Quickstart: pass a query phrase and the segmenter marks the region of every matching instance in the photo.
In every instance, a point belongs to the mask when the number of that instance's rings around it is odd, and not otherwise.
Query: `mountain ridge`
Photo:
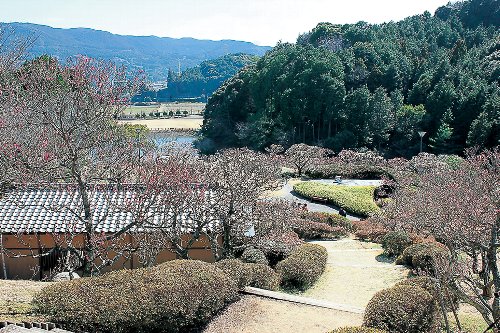
[[[112,33],[107,31],[88,28],[56,28],[46,25],[17,22],[10,23],[0,23],[0,26],[13,30],[19,37],[32,37],[36,38],[28,53],[33,57],[45,54],[51,55],[63,60],[78,55],[86,55],[93,58],[109,60],[122,64],[132,69],[142,69],[149,75],[151,80],[163,80],[167,78],[169,69],[177,70],[180,62],[182,70],[199,65],[202,61],[217,58],[226,54],[237,53],[245,53],[260,56],[272,47],[259,46],[249,42],[226,39],[220,40],[195,39],[191,37],[175,38],[170,37],[122,35]]]

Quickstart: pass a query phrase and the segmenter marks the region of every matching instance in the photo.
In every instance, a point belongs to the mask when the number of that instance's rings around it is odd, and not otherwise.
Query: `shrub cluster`
[[[322,165],[318,166],[311,170],[307,170],[305,173],[308,177],[320,179],[323,178],[332,179],[338,175],[348,179],[379,179],[383,178],[394,179],[394,177],[388,169],[380,166],[362,165],[353,165],[349,168],[343,167],[345,168],[340,167],[337,165]]]
[[[246,248],[245,248],[241,256],[241,260],[244,262],[249,263],[255,263],[260,264],[269,265],[269,263],[264,252],[251,246]]]
[[[445,245],[437,242],[424,242],[422,243],[414,244],[406,248],[396,263],[399,264],[403,264],[411,267],[417,271],[422,271],[430,273],[434,273],[434,268],[436,263],[443,260],[447,260],[449,256],[449,252]]]
[[[347,218],[335,213],[316,212],[302,211],[300,217],[304,219],[314,221],[312,222],[324,223],[330,226],[335,227],[340,227],[346,230],[346,232],[350,232],[355,231],[352,222]]]
[[[355,231],[355,237],[361,240],[376,242],[380,242],[382,238],[388,233],[388,230],[382,225],[373,221],[369,220],[364,220],[360,221],[352,221]]]
[[[184,332],[201,326],[208,322],[218,311],[237,298],[237,290],[233,281],[225,274],[211,264],[193,260],[176,260],[150,268],[116,271],[97,277],[83,278],[54,284],[43,289],[34,299],[35,309],[53,321],[72,331],[105,332]]]
[[[364,325],[370,327],[381,329],[393,333],[431,333],[438,332],[440,314],[436,303],[433,296],[424,289],[416,286],[403,285],[380,291],[371,299],[366,308],[364,318]]]
[[[285,233],[273,233],[269,235],[263,237],[259,237],[252,245],[263,252],[268,260],[271,267],[273,267],[280,261],[284,259],[289,256],[292,252],[300,246],[303,242],[295,232],[289,232]]]
[[[282,286],[289,288],[297,288],[301,290],[304,290],[311,286],[321,275],[325,270],[327,259],[327,250],[322,246],[314,244],[304,244],[296,250],[287,258],[276,265],[276,271],[281,274],[282,282]]]
[[[251,263],[245,263],[237,259],[226,259],[215,263],[214,265],[225,273],[237,284],[238,288],[242,289],[247,286],[270,290],[276,290],[279,286],[281,280],[279,274],[267,265]]]
[[[294,191],[307,198],[314,198],[316,197],[325,199],[330,203],[343,208],[348,212],[361,216],[366,217],[375,213],[379,212],[380,208],[375,203],[373,197],[375,186],[340,186],[324,184],[316,182],[304,182],[294,185]]]
[[[304,219],[297,219],[292,222],[292,227],[294,232],[302,239],[309,239],[330,238],[328,239],[344,237],[348,235],[347,230],[341,227],[333,227],[327,224],[319,222],[316,222]]]
[[[381,238],[381,242],[384,252],[388,256],[397,256],[401,255],[406,248],[412,244],[412,240],[408,234],[404,232],[400,231],[390,231]]]
[[[331,333],[388,333],[385,331],[373,328],[365,327],[344,327],[328,332]]]

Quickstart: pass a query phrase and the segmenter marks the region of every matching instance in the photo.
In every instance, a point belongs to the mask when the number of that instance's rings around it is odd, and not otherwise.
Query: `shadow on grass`
[[[384,254],[380,254],[375,257],[376,261],[384,263],[389,263],[391,264],[395,262],[397,258],[398,257],[390,257]]]

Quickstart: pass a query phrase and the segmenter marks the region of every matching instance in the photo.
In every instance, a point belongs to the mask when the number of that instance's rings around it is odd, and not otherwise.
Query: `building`
[[[53,189],[30,188],[14,189],[5,194],[0,200],[0,278],[17,279],[48,279],[58,270],[69,248],[81,252],[87,241],[82,217],[83,211],[78,191],[62,185]],[[113,191],[102,187],[91,190],[90,202],[93,208],[92,223],[94,230],[94,241],[101,239],[103,247],[110,247],[105,253],[107,258],[100,259],[99,264],[107,265],[102,272],[124,268],[134,268],[143,267],[142,252],[138,250],[139,244],[144,237],[152,235],[154,231],[135,227],[127,228],[134,220],[134,212],[129,208],[134,199],[134,190],[130,188],[119,191]],[[212,262],[214,258],[208,238],[202,235],[190,248],[188,252],[190,258]],[[151,254],[155,264],[178,258],[171,245],[164,242],[162,248]],[[106,236],[122,232],[124,228],[128,229],[111,245],[105,242]],[[182,237],[183,241],[193,238],[187,231]],[[151,216],[152,221],[159,221],[162,216]],[[81,266],[75,270],[81,274]],[[123,249],[122,254],[116,249]]]

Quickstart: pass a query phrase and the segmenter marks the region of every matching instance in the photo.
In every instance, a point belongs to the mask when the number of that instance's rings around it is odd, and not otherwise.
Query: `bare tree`
[[[311,146],[301,143],[299,144],[295,144],[293,145],[285,151],[285,155],[289,164],[295,167],[297,171],[299,178],[303,172],[314,166],[320,162],[325,157],[326,151],[324,148],[319,147],[315,146]]]
[[[447,163],[445,159],[426,154],[421,155],[406,163],[402,159],[391,164],[398,169],[398,187],[392,203],[387,206],[384,213],[384,221],[389,227],[417,233],[424,236],[431,235],[447,246],[451,253],[450,262],[454,274],[449,274],[451,289],[465,302],[473,306],[480,312],[487,323],[491,324],[500,320],[500,275],[497,252],[500,245],[500,217],[499,213],[500,195],[499,171],[500,153],[498,149],[470,157],[459,163]]]

